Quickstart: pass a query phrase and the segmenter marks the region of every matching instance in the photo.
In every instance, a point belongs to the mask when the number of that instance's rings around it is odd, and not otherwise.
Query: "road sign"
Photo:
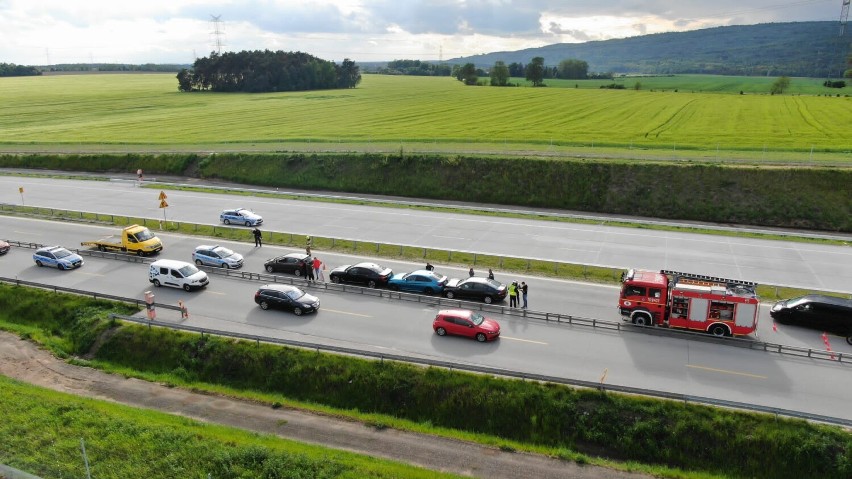
[[[165,208],[169,206],[167,202],[165,200],[161,200],[159,206],[159,208]]]
[[[161,191],[158,198],[161,202],[167,199],[167,196],[164,191]],[[161,207],[163,207],[162,205]]]

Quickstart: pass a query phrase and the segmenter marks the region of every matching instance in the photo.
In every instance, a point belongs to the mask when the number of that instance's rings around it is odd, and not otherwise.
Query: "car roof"
[[[284,255],[278,257],[281,257],[302,258],[309,257],[309,255],[303,253],[297,252],[292,252]]]
[[[813,303],[820,303],[848,307],[852,307],[852,300],[848,299],[825,295],[811,294],[796,298],[791,299],[790,301],[798,300],[803,302],[805,301]]]
[[[221,246],[219,245],[200,245],[195,248],[196,250],[203,249],[213,249],[218,248]]]
[[[265,284],[258,289],[263,290],[273,290],[281,292],[300,291],[302,290],[297,287],[292,285],[282,284]]]
[[[460,309],[447,309],[438,311],[438,315],[443,316],[453,316],[469,318],[474,312],[472,310]]]
[[[353,267],[359,267],[372,269],[381,271],[386,269],[388,269],[384,267],[372,262],[363,262],[355,264],[354,263]]]
[[[36,252],[51,252],[62,249],[66,249],[66,248],[56,245],[58,246],[46,246],[38,249]]]
[[[151,263],[151,266],[175,268],[179,269],[185,266],[192,266],[192,263],[187,262],[178,260],[164,259],[160,259]]]

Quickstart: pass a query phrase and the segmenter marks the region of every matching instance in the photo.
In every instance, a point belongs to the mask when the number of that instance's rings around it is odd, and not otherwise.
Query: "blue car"
[[[430,294],[439,294],[443,292],[444,288],[448,281],[447,277],[428,270],[419,270],[408,273],[401,273],[392,276],[388,283],[388,287],[393,290],[411,292]]]
[[[227,248],[217,245],[202,245],[195,248],[192,257],[194,262],[198,265],[204,265],[225,268],[241,268],[244,260],[243,256]]]
[[[65,270],[78,268],[84,264],[82,257],[60,246],[51,246],[38,249],[33,255],[33,259],[38,267],[46,266],[55,267],[61,270]]]
[[[249,210],[242,208],[223,210],[220,215],[220,220],[226,225],[235,224],[249,226],[260,226],[263,222],[262,217]]]

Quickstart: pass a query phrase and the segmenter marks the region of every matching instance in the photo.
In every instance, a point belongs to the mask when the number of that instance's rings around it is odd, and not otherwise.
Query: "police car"
[[[199,245],[194,251],[192,257],[194,262],[198,265],[205,265],[226,268],[238,268],[242,267],[244,259],[242,255],[219,245]]]
[[[262,217],[251,211],[243,208],[239,208],[235,209],[223,210],[220,215],[220,219],[225,225],[236,224],[248,226],[257,226],[263,223]]]
[[[79,267],[84,264],[82,257],[60,246],[41,247],[32,255],[36,265],[40,267],[44,266],[55,267],[61,270],[74,269]]]

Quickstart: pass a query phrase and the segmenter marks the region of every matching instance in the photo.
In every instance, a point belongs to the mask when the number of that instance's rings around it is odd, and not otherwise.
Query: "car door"
[[[446,328],[449,333],[453,335],[464,335],[464,332],[462,330],[462,319],[454,316],[446,316],[445,318]]]
[[[178,288],[182,288],[182,284],[183,276],[180,272],[174,269],[168,268],[163,268],[167,270],[165,276],[166,281],[163,283],[170,286]]]
[[[358,267],[352,267],[342,275],[342,279],[347,282],[354,283],[362,283],[366,282],[365,276],[365,272],[364,268]]]
[[[57,267],[57,261],[55,257],[52,253],[46,251],[41,254],[41,259],[43,264],[47,266],[56,267]]]
[[[477,284],[472,282],[466,282],[461,284],[459,288],[459,292],[458,296],[465,298],[476,298],[478,293],[476,288]]]
[[[417,292],[421,291],[421,284],[420,277],[410,274],[404,279],[401,284],[401,290],[408,291]]]

